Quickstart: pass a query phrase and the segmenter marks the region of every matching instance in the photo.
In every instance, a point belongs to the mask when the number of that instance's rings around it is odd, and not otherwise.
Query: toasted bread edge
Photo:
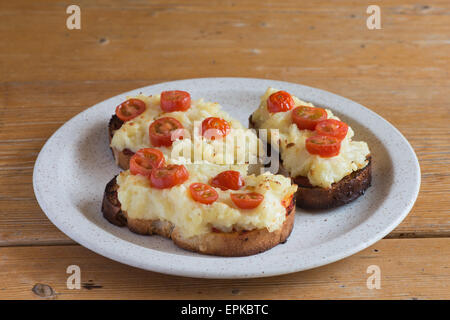
[[[172,239],[175,244],[184,249],[204,254],[220,256],[244,256],[253,255],[270,249],[277,245],[286,241],[290,234],[293,228],[295,217],[295,197],[293,197],[291,203],[286,209],[286,218],[281,228],[270,233],[267,229],[262,229],[247,231],[237,231],[228,233],[213,231],[209,233],[188,238],[184,237],[176,226],[169,222],[160,220],[150,220],[134,219],[128,218],[126,212],[122,211],[120,203],[117,197],[117,189],[116,176],[106,186],[102,206],[103,216],[111,223],[118,226],[126,226],[133,232],[144,235],[150,235],[157,234]]]

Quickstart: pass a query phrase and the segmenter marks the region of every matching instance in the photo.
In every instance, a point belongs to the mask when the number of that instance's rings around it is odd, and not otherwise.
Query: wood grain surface
[[[320,268],[292,274],[268,278],[235,280],[199,279],[169,276],[133,268],[101,257],[80,246],[56,246],[10,247],[0,248],[0,296],[28,299],[94,299],[98,298],[117,299],[244,299],[413,299],[439,299],[448,298],[448,284],[450,256],[450,241],[447,237],[438,239],[386,239],[349,258]],[[78,265],[81,270],[81,289],[67,289],[66,283],[69,276],[65,271],[69,265]],[[367,268],[371,265],[378,265],[381,270],[381,289],[368,289],[366,283],[368,277]]]
[[[0,298],[39,298],[29,287],[39,282],[50,284],[60,298],[187,298],[191,297],[242,298],[449,298],[448,252],[450,235],[450,76],[450,2],[446,0],[427,1],[423,5],[411,0],[400,1],[386,0],[380,1],[382,30],[367,30],[366,25],[366,8],[371,2],[349,0],[335,1],[206,1],[77,1],[82,13],[82,30],[66,29],[66,3],[59,1],[0,1],[0,139]],[[127,267],[103,258],[80,247],[51,224],[36,202],[32,186],[32,174],[35,159],[46,140],[66,121],[89,106],[122,92],[143,86],[170,80],[216,76],[254,77],[290,81],[324,89],[355,100],[381,115],[399,129],[411,143],[418,156],[422,173],[422,184],[418,200],[406,220],[383,240],[370,249],[338,263],[310,271],[268,279],[243,281],[208,281],[164,276]],[[65,287],[65,266],[73,262],[85,266],[89,278],[103,285],[97,290],[68,291]],[[381,262],[386,275],[382,290],[368,291],[364,285],[366,263]],[[126,270],[124,279],[117,275]],[[372,252],[377,247],[384,248],[379,252]]]

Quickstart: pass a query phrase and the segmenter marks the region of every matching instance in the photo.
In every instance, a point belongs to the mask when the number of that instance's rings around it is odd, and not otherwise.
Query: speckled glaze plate
[[[43,211],[56,226],[75,241],[95,252],[109,258],[135,267],[168,274],[206,278],[246,278],[279,275],[318,267],[342,259],[362,250],[384,237],[404,219],[415,202],[420,187],[420,169],[416,155],[408,142],[396,128],[375,113],[355,102],[329,92],[297,84],[278,81],[242,78],[205,78],[168,82],[137,89],[100,102],[71,119],[55,132],[42,149],[35,164],[33,179],[35,195]],[[202,255],[185,251],[175,246],[170,240],[157,236],[141,236],[110,224],[102,216],[100,209],[105,185],[120,170],[115,164],[108,145],[107,124],[116,107],[127,96],[139,93],[152,94],[165,90],[180,89],[189,91],[194,99],[202,98],[218,102],[234,117],[247,124],[249,115],[258,107],[260,97],[269,86],[285,90],[301,99],[332,110],[354,128],[356,140],[365,140],[370,146],[373,162],[373,182],[366,194],[350,204],[336,209],[314,212],[297,209],[294,229],[287,242],[263,253],[249,257],[227,258]]]

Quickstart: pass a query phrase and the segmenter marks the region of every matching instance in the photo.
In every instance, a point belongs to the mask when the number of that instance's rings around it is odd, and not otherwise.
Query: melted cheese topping
[[[273,113],[269,113],[267,109],[267,100],[270,95],[279,89],[269,88],[261,98],[261,102],[259,107],[252,115],[252,120],[258,129],[278,129],[278,132],[272,132],[270,137],[271,141],[279,141],[280,145],[282,159],[284,168],[291,177],[302,176],[307,177],[312,185],[327,188],[353,172],[365,167],[368,162],[366,158],[370,153],[367,143],[354,141],[352,139],[354,132],[350,126],[347,135],[341,143],[341,147],[339,155],[329,158],[323,158],[317,155],[313,155],[308,152],[305,147],[305,142],[307,138],[313,135],[313,131],[307,130],[299,130],[296,124],[292,122],[291,117],[292,110],[285,112]],[[314,107],[314,105],[303,101],[294,96],[293,97],[296,106],[303,105]],[[329,118],[340,120],[330,110],[326,109]]]
[[[266,228],[270,231],[280,229],[286,217],[286,209],[280,201],[293,195],[297,189],[297,185],[292,185],[290,179],[280,175],[274,175],[267,173],[258,176],[252,175],[247,176],[243,166],[224,166],[205,163],[199,164],[185,164],[190,174],[189,180],[182,184],[168,189],[158,189],[150,187],[148,178],[138,175],[131,175],[128,170],[123,172],[117,177],[118,188],[118,197],[123,210],[127,212],[128,217],[136,219],[157,219],[169,221],[179,228],[184,236],[189,237],[210,232],[213,227],[224,232],[230,232],[234,230],[249,230]],[[202,204],[193,200],[190,195],[189,184],[196,182],[208,183],[211,178],[223,171],[230,169],[240,171],[245,181],[245,187],[238,191],[215,189],[219,195],[218,200],[210,205]],[[264,200],[257,208],[248,210],[239,209],[233,204],[230,198],[230,192],[254,192],[264,194]]]
[[[147,109],[139,116],[129,121],[125,122],[119,130],[115,131],[110,146],[120,151],[127,149],[135,152],[142,148],[152,147],[149,137],[149,126],[154,120],[164,117],[172,117],[178,120],[189,133],[192,139],[175,140],[171,147],[159,147],[167,159],[185,157],[194,162],[202,160],[217,164],[250,163],[257,163],[259,140],[254,132],[242,126],[240,122],[230,117],[226,112],[222,111],[219,103],[206,102],[202,99],[191,102],[191,106],[188,110],[168,113],[163,112],[160,107],[160,95],[146,96],[140,95],[132,97],[144,101]],[[201,136],[201,122],[207,117],[220,117],[229,123],[231,130],[225,139],[210,140]]]

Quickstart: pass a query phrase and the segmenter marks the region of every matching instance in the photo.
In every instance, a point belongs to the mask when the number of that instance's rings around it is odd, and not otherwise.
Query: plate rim
[[[81,245],[103,256],[122,263],[143,269],[166,274],[200,278],[232,279],[239,278],[252,278],[274,276],[306,270],[332,263],[352,255],[372,245],[387,235],[402,222],[411,210],[417,198],[420,189],[421,179],[420,165],[416,154],[411,145],[401,132],[387,120],[368,108],[347,98],[325,90],[291,82],[267,79],[232,77],[209,77],[205,78],[198,78],[186,79],[157,83],[124,92],[99,102],[75,115],[56,130],[42,147],[35,162],[33,172],[33,188],[38,204],[51,222],[61,231]],[[384,229],[368,240],[351,247],[344,252],[336,253],[306,267],[300,268],[295,267],[271,270],[267,272],[246,271],[220,272],[205,272],[191,267],[186,269],[186,265],[169,268],[156,264],[143,263],[132,259],[124,262],[124,257],[113,250],[105,250],[97,244],[89,241],[83,237],[81,233],[75,232],[59,220],[56,215],[50,213],[51,209],[47,207],[39,182],[38,170],[44,165],[42,160],[50,144],[56,140],[59,134],[79,117],[101,104],[114,99],[141,91],[150,90],[154,87],[161,86],[178,85],[183,82],[220,81],[237,81],[254,81],[269,84],[277,84],[289,86],[299,86],[326,97],[327,96],[349,103],[354,104],[386,124],[395,132],[400,140],[407,148],[415,166],[414,174],[416,183],[411,190],[406,205]],[[120,241],[132,246],[139,247],[138,245],[119,238],[98,227],[102,230]],[[244,259],[249,257],[233,258],[216,257],[216,260],[227,259]],[[202,261],[202,257],[192,257],[184,256],[184,260],[189,258]],[[163,253],[152,250],[152,254],[171,255],[170,253]],[[350,230],[340,237],[345,236]]]

